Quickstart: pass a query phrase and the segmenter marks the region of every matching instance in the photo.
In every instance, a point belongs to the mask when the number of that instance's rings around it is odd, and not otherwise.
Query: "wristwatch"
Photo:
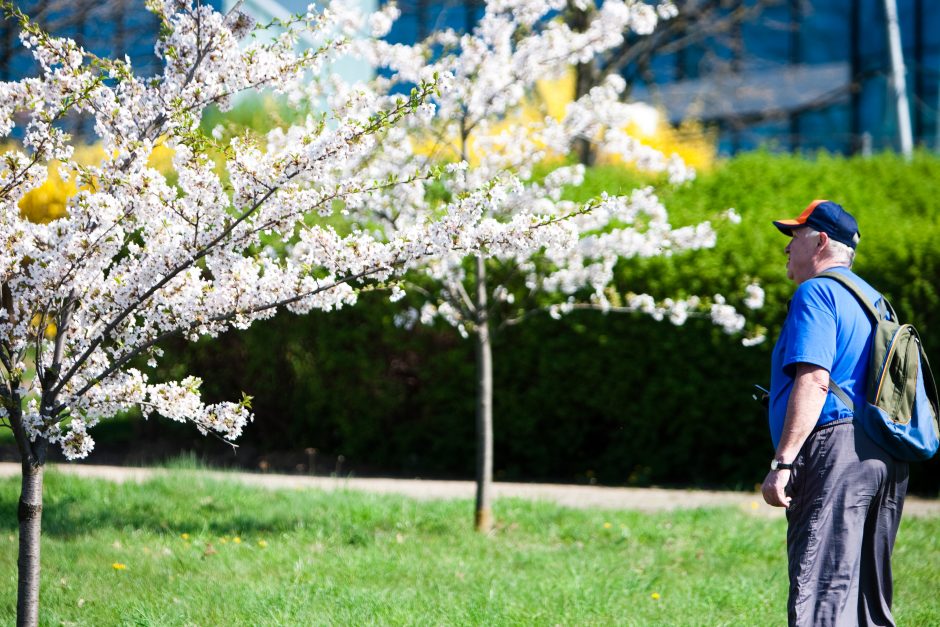
[[[793,463],[787,463],[781,462],[775,459],[773,459],[770,464],[770,468],[772,471],[781,470],[792,470],[793,467]]]

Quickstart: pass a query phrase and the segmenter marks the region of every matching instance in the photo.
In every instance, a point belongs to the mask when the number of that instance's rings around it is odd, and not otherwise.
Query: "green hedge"
[[[862,236],[855,269],[886,293],[902,317],[917,324],[934,363],[940,364],[940,309],[937,305],[940,252],[932,242],[940,233],[940,159],[919,153],[910,164],[889,153],[866,159],[821,155],[814,159],[756,153],[736,158],[690,184],[662,194],[675,225],[699,222],[733,207],[743,216],[741,225],[718,222],[719,244],[713,251],[624,263],[617,277],[621,289],[660,296],[722,293],[739,304],[744,283],[756,278],[768,293],[765,308],[749,315],[751,323],[766,326],[770,340],[751,349],[699,319],[678,327],[639,316],[578,312],[561,321],[538,316],[495,337],[495,472],[500,479],[598,482],[608,484],[677,484],[751,488],[762,480],[772,452],[763,412],[750,397],[752,384],[769,380],[769,354],[793,286],[785,279],[785,239],[769,224],[772,219],[797,215],[814,197],[837,200],[859,218]],[[391,323],[398,306],[373,295],[351,311],[302,317],[283,315],[241,333],[194,345],[177,344],[167,355],[174,371],[202,375],[209,397],[236,399],[241,389],[253,394],[257,420],[246,432],[236,462],[254,463],[258,458],[304,460],[303,449],[317,448],[318,472],[334,469],[339,454],[346,458],[339,471],[417,476],[471,477],[474,467],[474,369],[472,344],[446,328],[401,330]],[[613,168],[594,168],[579,195],[624,191],[637,184],[636,177]],[[911,484],[918,492],[938,493],[938,461],[914,467]],[[220,445],[192,439],[191,446],[207,451]],[[162,431],[151,423],[140,435],[153,439]]]

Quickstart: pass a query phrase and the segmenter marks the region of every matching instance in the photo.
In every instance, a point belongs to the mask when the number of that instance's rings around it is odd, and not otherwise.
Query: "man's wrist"
[[[787,463],[776,458],[771,461],[770,466],[771,471],[785,470],[792,470],[793,466],[792,462]]]

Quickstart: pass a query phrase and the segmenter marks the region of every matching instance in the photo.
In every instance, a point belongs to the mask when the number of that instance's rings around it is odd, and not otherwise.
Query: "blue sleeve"
[[[815,281],[807,281],[797,290],[790,305],[787,323],[791,330],[789,341],[782,355],[782,365],[791,375],[796,363],[807,363],[819,366],[831,372],[835,361],[837,332],[833,301],[830,293]]]

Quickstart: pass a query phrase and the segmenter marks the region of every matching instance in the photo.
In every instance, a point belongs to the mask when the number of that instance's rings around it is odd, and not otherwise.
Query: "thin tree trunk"
[[[579,64],[575,67],[576,83],[575,100],[587,94],[593,86],[597,84],[598,78],[596,68],[593,61]],[[593,165],[596,159],[596,148],[591,138],[587,137],[581,137],[574,140],[575,152],[578,156],[579,161],[583,166],[589,167]]]
[[[493,525],[491,503],[491,496],[493,465],[493,414],[492,357],[489,322],[487,311],[487,286],[485,272],[485,259],[481,256],[477,256],[477,321],[475,335],[477,341],[476,350],[476,360],[478,380],[476,421],[477,433],[476,496],[475,529],[481,532],[489,532]]]
[[[38,623],[40,579],[40,548],[43,480],[43,466],[24,461],[22,465],[21,493],[18,510],[19,530],[18,583],[17,610],[17,627],[35,627]]]
[[[596,61],[592,59],[587,62],[575,64],[575,90],[573,97],[575,101],[588,93],[592,87],[598,84],[599,79]],[[587,30],[591,16],[596,9],[589,10],[578,8],[577,3],[569,0],[565,15],[565,19],[570,28],[575,32],[581,33]],[[596,158],[595,149],[592,140],[588,136],[575,139],[574,150],[578,157],[580,163],[586,166],[592,166]]]

